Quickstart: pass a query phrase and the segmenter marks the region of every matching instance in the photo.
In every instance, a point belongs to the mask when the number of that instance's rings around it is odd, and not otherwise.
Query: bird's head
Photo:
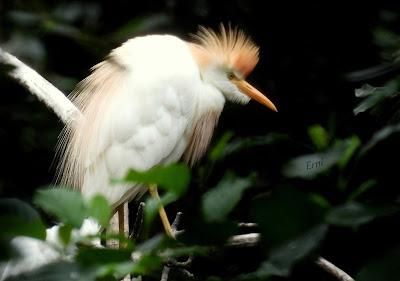
[[[254,68],[258,62],[259,58],[259,47],[242,31],[236,28],[228,27],[228,30],[221,24],[219,33],[207,28],[200,27],[199,31],[194,37],[197,42],[189,44],[193,55],[200,68],[201,74],[203,81],[211,84],[222,92],[226,99],[233,102],[244,104],[248,103],[251,98],[266,106],[272,110],[277,111],[276,107],[268,98],[255,88],[248,83],[245,79]]]

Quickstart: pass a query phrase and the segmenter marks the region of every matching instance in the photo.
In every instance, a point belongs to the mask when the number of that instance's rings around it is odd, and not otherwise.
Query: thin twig
[[[316,262],[316,264],[319,266],[323,269],[331,274],[339,280],[342,281],[355,281],[353,278],[341,269],[324,258],[320,256]]]
[[[19,59],[0,48],[0,64],[10,65],[14,67],[8,74],[21,85],[24,87],[55,112],[58,117],[62,120],[64,124],[70,124],[82,116],[81,113],[75,105],[58,89],[48,81],[31,68],[19,60]]]

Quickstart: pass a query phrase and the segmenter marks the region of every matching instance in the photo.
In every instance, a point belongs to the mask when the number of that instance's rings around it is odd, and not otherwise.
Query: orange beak
[[[259,91],[247,82],[244,80],[232,80],[232,81],[238,88],[238,89],[252,99],[253,99],[258,102],[276,112],[278,111],[275,105],[265,96]]]

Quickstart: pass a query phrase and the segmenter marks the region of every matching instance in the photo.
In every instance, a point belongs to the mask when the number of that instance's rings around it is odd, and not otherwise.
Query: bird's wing
[[[64,136],[66,140],[66,146],[63,166],[66,183],[80,187],[84,195],[89,196],[100,193],[110,200],[113,205],[125,196],[132,197],[137,191],[130,189],[130,195],[126,195],[128,190],[127,185],[110,186],[110,180],[123,177],[129,169],[146,170],[156,165],[179,160],[186,147],[187,141],[187,130],[195,112],[195,97],[187,92],[193,85],[193,73],[183,72],[178,74],[165,71],[142,73],[125,67],[110,57],[109,59],[96,66],[93,73],[81,83],[79,92],[75,95],[74,100],[83,113],[84,119],[80,120],[74,128],[67,130]]]

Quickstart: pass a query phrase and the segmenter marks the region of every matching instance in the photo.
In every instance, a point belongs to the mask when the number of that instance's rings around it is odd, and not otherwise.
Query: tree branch
[[[62,120],[64,124],[70,124],[82,115],[78,109],[62,92],[31,68],[19,60],[19,59],[5,51],[0,46],[0,64],[10,65],[15,68],[8,72],[10,76],[34,95],[41,101],[54,111],[58,117]]]
[[[319,266],[323,269],[331,274],[339,280],[342,281],[355,281],[353,278],[341,269],[336,266],[324,258],[320,256],[316,262],[316,264]]]

